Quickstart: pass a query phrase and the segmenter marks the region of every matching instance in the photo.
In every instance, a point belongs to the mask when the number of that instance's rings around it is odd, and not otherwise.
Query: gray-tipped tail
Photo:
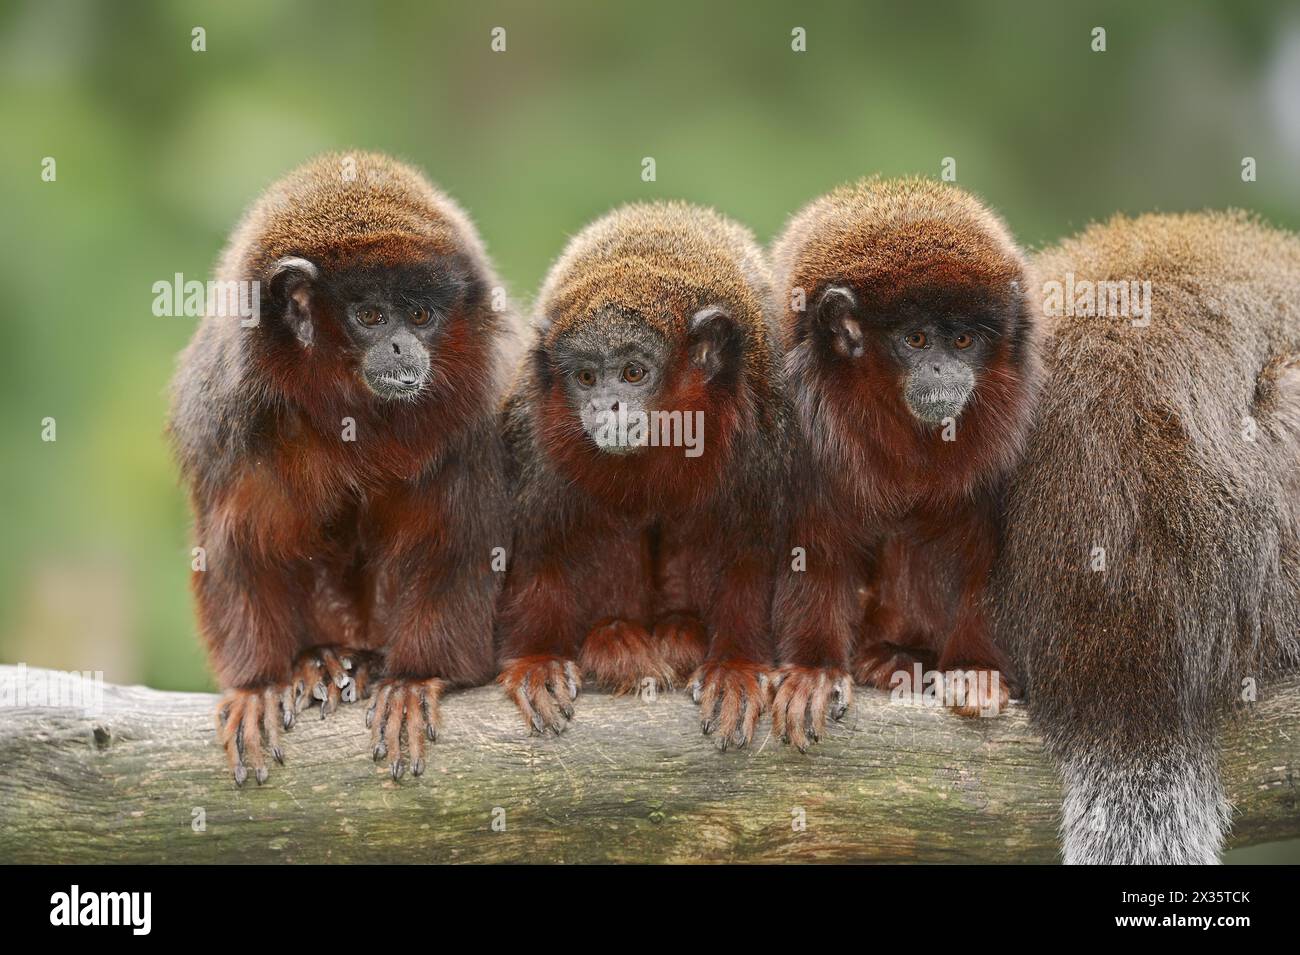
[[[1103,758],[1074,757],[1061,761],[1065,790],[1062,825],[1063,851],[1065,864],[1219,864],[1223,841],[1230,824],[1230,808],[1219,778],[1217,760],[1212,753],[1189,753],[1172,745],[1168,752],[1154,753],[1146,760],[1126,759],[1117,762],[1111,752]]]

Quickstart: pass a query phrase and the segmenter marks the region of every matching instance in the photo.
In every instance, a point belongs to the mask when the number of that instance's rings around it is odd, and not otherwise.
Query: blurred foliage
[[[868,173],[937,175],[942,157],[956,158],[959,183],[990,200],[1027,244],[1040,245],[1112,212],[1242,205],[1292,229],[1300,225],[1300,10],[1288,3],[817,3],[550,3],[84,2],[34,0],[0,6],[0,179],[6,184],[0,265],[7,341],[1,353],[3,543],[0,548],[0,660],[106,672],[109,678],[189,690],[211,686],[188,604],[187,508],[163,439],[168,378],[194,320],[152,316],[152,284],[178,273],[205,278],[240,210],[272,179],[321,149],[371,147],[411,159],[471,210],[514,293],[527,298],[568,236],[615,203],[662,195],[709,203],[746,222],[767,242],[796,207],[835,185]],[[1258,159],[1259,182],[1243,184],[1239,164],[1246,154]],[[658,182],[640,181],[643,156],[656,157]],[[1092,27],[1106,27],[1108,52],[1091,52]],[[490,51],[490,30],[507,28],[507,52]],[[41,419],[57,419],[58,442],[40,441]],[[792,27],[807,29],[807,53],[791,52]],[[40,180],[44,156],[57,159],[57,182]],[[205,27],[207,52],[191,51],[192,27]]]

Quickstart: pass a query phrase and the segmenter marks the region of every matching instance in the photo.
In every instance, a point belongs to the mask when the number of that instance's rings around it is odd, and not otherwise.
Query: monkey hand
[[[268,682],[260,686],[228,689],[223,693],[216,710],[218,737],[224,749],[236,785],[241,787],[247,779],[250,765],[259,786],[269,778],[265,755],[268,749],[275,760],[282,765],[284,761],[281,745],[281,727],[287,728],[293,723],[294,703],[291,686]]]
[[[407,764],[403,757],[402,743],[404,738],[413,776],[420,776],[425,768],[425,743],[435,741],[440,722],[439,701],[446,684],[444,680],[434,677],[390,677],[382,680],[376,685],[373,699],[366,713],[366,725],[370,728],[373,758],[377,762],[387,757],[392,778],[397,781],[404,774]]]
[[[297,714],[315,702],[320,702],[320,718],[324,719],[342,703],[351,703],[369,695],[371,677],[381,663],[381,656],[374,651],[353,649],[341,646],[316,646],[303,651],[296,660],[290,683],[294,702],[284,725],[291,726]]]
[[[614,619],[602,622],[593,627],[584,640],[578,662],[583,673],[591,676],[597,685],[606,688],[618,695],[636,691],[645,680],[653,680],[657,689],[672,689],[673,673],[667,659],[641,625],[626,620]]]
[[[658,646],[660,652],[675,678],[683,680],[703,664],[708,648],[707,631],[702,621],[694,615],[676,613],[666,615],[656,621],[653,631],[653,643]]]
[[[573,703],[581,687],[581,677],[578,667],[572,660],[550,655],[539,655],[519,658],[506,661],[498,678],[506,693],[518,706],[530,734],[545,735],[548,730],[558,735],[563,732],[574,713]]]
[[[834,669],[786,665],[778,670],[776,676],[776,692],[772,715],[773,732],[782,740],[805,752],[810,742],[817,742],[825,732],[827,717],[837,721],[847,712],[852,699],[852,679],[845,671]]]
[[[998,716],[1008,707],[1011,688],[1006,675],[996,668],[973,666],[946,668],[943,672],[945,704],[957,715],[969,718]]]
[[[771,703],[771,681],[769,667],[741,659],[707,661],[694,672],[689,684],[693,699],[701,708],[701,725],[704,735],[712,733],[720,749],[725,750],[730,745],[742,747],[752,740],[758,719]]]

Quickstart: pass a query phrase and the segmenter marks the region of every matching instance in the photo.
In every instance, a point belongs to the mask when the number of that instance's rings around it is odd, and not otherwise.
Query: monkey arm
[[[199,627],[207,642],[218,681],[223,688],[248,688],[287,681],[298,645],[302,618],[301,609],[310,591],[298,562],[260,560],[250,551],[228,540],[223,546],[208,548],[207,569],[193,572],[192,585],[196,600]]]
[[[861,615],[850,566],[859,548],[835,522],[805,506],[795,516],[789,538],[790,552],[781,556],[773,603],[773,621],[778,661],[783,664],[840,670],[848,670],[855,641],[855,626]],[[800,547],[802,551],[803,564],[793,551]]]
[[[771,594],[774,575],[774,559],[770,544],[756,539],[748,539],[739,551],[733,550],[724,556],[714,598],[704,614],[710,635],[708,658],[714,660],[733,658],[766,663],[770,663],[772,656]]]
[[[500,653],[503,660],[539,655],[551,655],[570,658],[576,655],[581,637],[577,595],[574,579],[561,554],[548,548],[531,547],[526,551],[515,555],[501,601],[500,625],[503,636]]]
[[[948,552],[954,555],[960,587],[953,629],[941,650],[938,665],[940,670],[960,668],[985,668],[1008,672],[1009,662],[1006,656],[992,641],[985,596],[991,571],[998,552],[998,524],[993,503],[980,501],[953,524],[947,536],[949,541]]]
[[[495,470],[479,465],[495,450],[488,440],[474,456],[457,458],[443,468],[372,503],[366,520],[376,556],[376,610],[370,626],[382,628],[385,646],[389,676],[438,677],[454,686],[482,684],[493,674],[492,633],[494,609],[501,582],[500,564],[494,568],[494,549],[508,545],[505,492]]]

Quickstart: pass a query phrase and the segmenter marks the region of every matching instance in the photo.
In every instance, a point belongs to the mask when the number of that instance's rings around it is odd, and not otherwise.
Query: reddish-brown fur
[[[779,658],[785,666],[776,704],[776,728],[801,747],[847,705],[849,675],[880,687],[916,659],[943,669],[999,670],[1003,691],[991,702],[996,710],[1006,703],[1007,662],[989,638],[982,593],[997,549],[999,495],[1025,439],[1037,376],[1036,338],[1026,298],[1030,288],[1026,264],[1001,223],[969,196],[952,187],[910,179],[902,182],[868,181],[836,191],[798,214],[775,249],[778,289],[790,304],[802,288],[809,306],[786,310],[789,382],[804,449],[796,452],[790,546],[806,548],[807,570],[781,574],[774,605]],[[878,330],[901,303],[1005,301],[1009,318],[957,426],[957,441],[941,441],[937,428],[920,424],[903,401],[900,373]],[[829,284],[848,285],[857,296],[868,344],[864,355],[850,359],[834,353],[812,325],[813,304]],[[979,710],[969,703],[957,709],[969,715]]]
[[[537,304],[542,326],[534,353],[507,408],[506,431],[516,469],[515,546],[501,609],[503,683],[533,731],[562,730],[583,674],[620,693],[650,680],[662,686],[691,674],[707,732],[717,728],[720,744],[747,742],[766,699],[771,652],[769,607],[785,466],[785,409],[770,281],[760,252],[746,231],[710,211],[675,203],[625,207],[584,230],[553,269]],[[549,362],[556,336],[607,316],[611,307],[631,311],[674,344],[658,408],[704,413],[706,436],[702,457],[686,457],[681,447],[647,447],[620,457],[598,450],[586,434]],[[687,322],[698,309],[725,304],[742,340],[734,379],[708,381],[687,355]]]
[[[259,736],[282,717],[285,727],[315,691],[325,711],[340,700],[340,683],[361,691],[378,649],[385,651],[382,701],[398,700],[391,713],[380,707],[384,746],[399,773],[402,718],[425,718],[432,733],[440,688],[485,682],[492,675],[492,617],[499,576],[490,570],[491,548],[508,544],[507,503],[495,417],[512,334],[510,318],[491,311],[486,292],[498,283],[473,228],[460,210],[415,171],[380,155],[323,156],[278,181],[253,206],[231,238],[216,277],[262,283],[262,315],[253,328],[216,316],[205,318],[182,360],[175,384],[171,429],[195,515],[195,541],[207,551],[207,568],[193,575],[199,626],[223,691],[222,738],[239,782],[251,765],[260,782],[266,774]],[[361,353],[346,331],[339,283],[396,282],[399,269],[418,269],[420,276],[454,275],[463,290],[451,304],[433,354],[429,382],[413,401],[381,401],[357,371]],[[288,302],[274,295],[275,264],[284,257],[304,258],[319,270],[311,290],[309,343],[297,338],[284,318]],[[412,736],[412,764],[421,770],[422,743]],[[343,440],[344,419],[353,420],[356,440]],[[284,696],[283,714],[271,705],[278,693]],[[342,174],[350,161],[356,177]]]

